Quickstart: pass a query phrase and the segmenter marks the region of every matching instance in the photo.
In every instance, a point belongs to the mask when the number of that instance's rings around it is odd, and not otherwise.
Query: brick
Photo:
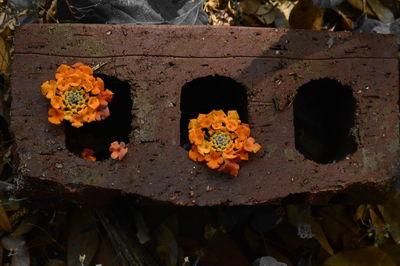
[[[302,193],[317,199],[354,188],[358,191],[382,190],[399,172],[399,91],[397,47],[393,36],[343,32],[324,32],[259,28],[187,26],[81,25],[24,25],[17,30],[15,38],[15,52],[12,67],[12,92],[11,125],[16,141],[15,153],[18,165],[18,183],[21,189],[39,193],[43,190],[46,197],[79,194],[81,187],[97,188],[101,191],[119,191],[136,194],[154,200],[182,205],[255,204],[277,201],[289,195]],[[42,82],[53,78],[55,70],[60,63],[72,64],[78,61],[100,66],[98,73],[118,78],[130,84],[132,99],[132,130],[129,135],[129,153],[125,159],[117,162],[110,159],[96,162],[88,162],[66,149],[66,126],[56,126],[47,122],[48,101],[42,97],[39,89]],[[207,101],[215,94],[204,95],[205,91],[214,92],[219,97],[236,95],[233,90],[222,91],[221,87],[213,87],[213,75],[229,78],[245,88],[245,99],[227,100],[227,104],[240,105],[248,119],[253,135],[264,148],[247,162],[242,162],[238,178],[233,178],[211,170],[188,159],[187,152],[181,145],[185,138],[181,138],[181,99],[182,87],[199,78],[210,77],[204,80],[206,88],[189,87],[192,100]],[[349,128],[348,135],[339,129],[346,122]],[[330,94],[318,94],[329,86],[333,87]],[[329,115],[325,117],[317,110],[325,110]],[[324,154],[325,149],[339,154]],[[197,106],[198,102],[182,104]]]

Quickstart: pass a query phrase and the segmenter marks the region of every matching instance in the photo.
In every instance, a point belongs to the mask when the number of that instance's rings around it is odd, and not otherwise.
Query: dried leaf
[[[311,236],[315,238],[320,244],[330,255],[335,254],[330,244],[327,239],[323,230],[321,226],[310,214],[309,208],[305,209],[305,208],[301,206],[291,205],[287,205],[287,213],[290,223],[296,226],[304,225],[305,224],[311,226],[311,231],[312,235]]]
[[[164,263],[167,266],[176,266],[178,261],[178,246],[174,235],[170,229],[164,225],[162,224],[155,233],[155,237],[157,238],[157,244],[156,251],[161,259]]]
[[[320,222],[328,239],[333,246],[337,247],[343,246],[346,248],[360,248],[365,246],[360,242],[361,236],[358,229],[354,224],[353,220],[350,213],[345,206],[337,205],[330,205],[332,206],[323,207],[319,208],[317,212],[318,217],[322,217]]]
[[[369,266],[367,265],[376,266],[394,266],[396,265],[393,261],[388,254],[376,247],[366,247],[368,248],[349,250],[344,250],[330,257],[324,262],[324,266]]]
[[[251,15],[256,14],[260,7],[260,5],[261,5],[259,0],[242,0],[244,1],[240,1],[240,5],[242,12],[248,15]]]
[[[257,15],[262,23],[266,25],[271,24],[273,23],[276,17],[276,15],[275,6],[271,4],[263,4],[265,5],[261,5],[257,11],[256,15]]]
[[[137,231],[136,235],[138,239],[140,244],[144,244],[148,242],[150,239],[149,235],[149,231],[143,218],[143,217],[139,211],[136,211],[135,214],[135,219]]]
[[[322,26],[324,11],[325,10],[317,7],[313,4],[312,0],[300,0],[292,10],[289,19],[289,23],[292,28],[297,29],[301,29],[320,30]]]
[[[254,261],[252,265],[253,266],[287,266],[287,264],[277,261],[276,259],[270,256],[266,256],[259,258]]]
[[[212,239],[215,234],[218,230],[210,224],[206,224],[204,230],[204,239],[208,240]]]
[[[310,216],[307,217],[304,217],[304,221],[309,224],[311,225],[312,232],[314,236],[315,239],[321,244],[322,248],[326,251],[331,255],[335,254],[329,242],[328,241],[322,228],[321,225]]]
[[[373,208],[369,208],[369,212],[371,220],[371,221],[373,225],[375,236],[375,244],[378,245],[382,244],[389,236],[387,232],[385,223],[382,221],[381,217],[379,217]]]
[[[20,224],[11,234],[14,238],[15,237],[21,236],[29,232],[34,228],[38,221],[38,217],[36,215],[32,215],[25,218]]]
[[[372,10],[381,21],[385,23],[392,23],[395,19],[393,13],[388,8],[381,4],[379,0],[367,0],[368,3]]]
[[[363,1],[357,0],[347,0],[348,3],[353,7],[366,14],[370,16],[374,16],[375,15],[372,10],[371,10],[369,6],[365,5],[363,5]]]
[[[92,262],[92,265],[111,266],[122,266],[122,259],[120,258],[120,254],[117,254],[109,240],[105,239],[101,239],[99,246],[98,251],[94,258]]]
[[[366,204],[361,204],[361,206],[360,204],[356,210],[354,217],[354,221],[364,221],[366,217],[365,216],[367,212],[366,211]]]
[[[205,0],[198,0],[194,1],[190,0],[179,1],[171,0],[156,1],[138,0],[116,0],[112,1],[92,0],[64,0],[58,1],[57,12],[58,16],[61,22],[72,22],[70,21],[89,23],[105,23],[120,24],[124,23],[141,24],[160,24],[164,23],[185,25],[200,24],[207,24],[208,19],[202,8]]]
[[[203,9],[203,5],[205,1],[206,0],[199,0],[195,1],[187,1],[177,12],[179,16],[173,19],[168,21],[168,24],[187,25],[199,25],[206,24],[206,23],[208,19],[206,14],[204,13]]]
[[[30,256],[24,239],[21,235],[20,237],[4,236],[0,241],[1,245],[10,252],[10,254],[12,257],[12,265],[15,266],[29,266],[30,264]]]
[[[207,249],[205,250],[205,254],[204,261],[202,258],[202,265],[218,265],[241,266],[250,266],[251,264],[248,259],[243,253],[243,252],[230,237],[228,234],[217,232],[212,239],[208,241],[207,245]]]
[[[275,10],[276,14],[276,17],[274,23],[277,28],[288,28],[290,27],[289,22],[289,17],[291,12],[295,5],[292,1],[281,1],[278,5]]]
[[[81,265],[80,259],[80,256],[84,256],[84,262],[82,265],[90,265],[93,258],[97,251],[99,243],[99,234],[94,225],[93,219],[87,210],[78,209],[74,212],[71,224],[71,226],[68,238],[68,248],[67,261],[69,266],[74,266]]]
[[[335,7],[343,2],[345,0],[313,0],[313,2],[317,7],[322,8],[331,8]]]
[[[12,230],[12,228],[7,214],[2,205],[0,205],[0,228],[5,231],[7,232],[11,232]]]
[[[396,264],[396,265],[400,265],[400,245],[390,243],[392,244],[384,244],[378,247],[382,250],[387,253]]]
[[[8,73],[9,71],[10,57],[9,50],[6,43],[4,39],[0,36],[0,72],[4,73]]]
[[[389,233],[397,244],[400,244],[400,211],[399,213],[400,205],[400,198],[398,193],[397,195],[393,197],[382,205],[377,206],[385,222],[388,226]]]
[[[376,33],[385,34],[389,34],[390,32],[390,25],[374,19],[370,19],[364,14],[357,19],[353,25],[353,31],[355,32]]]

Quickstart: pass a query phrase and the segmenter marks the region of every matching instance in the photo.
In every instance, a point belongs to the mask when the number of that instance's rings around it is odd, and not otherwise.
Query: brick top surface
[[[14,60],[12,66],[12,129],[15,135],[18,172],[21,177],[55,182],[64,186],[67,191],[70,185],[77,184],[120,190],[157,200],[183,205],[254,204],[269,202],[280,199],[290,194],[305,193],[335,192],[356,185],[384,187],[399,171],[399,124],[397,47],[394,36],[341,32],[324,32],[260,28],[189,26],[82,25],[78,24],[40,25],[30,24],[19,28],[16,33]],[[40,93],[40,83],[53,78],[57,66],[63,63],[72,64],[78,60],[91,65],[100,65],[99,73],[115,77],[130,84],[134,101],[132,110],[133,118],[128,155],[123,161],[117,162],[110,159],[94,163],[85,161],[66,149],[64,127],[47,123],[48,102]],[[204,165],[191,161],[180,144],[180,93],[183,86],[194,79],[215,74],[231,78],[247,88],[249,122],[253,135],[264,148],[247,162],[242,162],[238,178],[232,178],[209,169]],[[321,78],[334,79],[351,88],[356,101],[355,126],[352,131],[357,141],[357,151],[343,160],[328,164],[319,164],[306,158],[295,149],[292,103],[288,100],[296,95],[297,88],[310,81]]]

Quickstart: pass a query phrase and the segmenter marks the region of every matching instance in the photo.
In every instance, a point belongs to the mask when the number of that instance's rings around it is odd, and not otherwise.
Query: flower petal
[[[235,110],[232,110],[228,111],[228,116],[227,114],[228,119],[236,120],[239,121],[239,115],[237,111]]]
[[[97,109],[97,108],[100,104],[100,103],[97,97],[90,97],[88,102],[88,106],[93,109]]]
[[[53,97],[52,97],[50,102],[53,108],[59,109],[64,107],[63,101],[61,97],[59,96],[55,96]]]
[[[47,99],[51,99],[55,94],[55,91],[57,86],[57,82],[54,80],[50,80],[45,82],[41,85],[41,92]]]
[[[225,160],[224,164],[217,170],[234,176],[237,176],[239,171],[239,165],[235,162],[232,160]]]
[[[49,118],[48,116],[48,120],[50,123],[58,125],[59,124],[64,120],[64,114],[62,110],[58,110],[54,108],[50,108],[48,112]]]

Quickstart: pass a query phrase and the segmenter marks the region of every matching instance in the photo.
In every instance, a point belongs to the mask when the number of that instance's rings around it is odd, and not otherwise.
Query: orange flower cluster
[[[197,119],[191,119],[189,123],[189,139],[192,147],[189,153],[189,158],[200,162],[205,161],[209,168],[216,169],[234,176],[237,176],[239,169],[237,162],[244,160],[248,160],[248,152],[255,153],[260,150],[261,145],[255,142],[254,138],[250,137],[250,130],[249,125],[241,122],[237,111],[228,111],[227,116],[223,110],[214,110],[207,114],[199,114]]]
[[[105,90],[103,79],[94,77],[92,68],[82,63],[76,63],[71,67],[64,64],[59,66],[55,75],[56,80],[51,80],[44,82],[41,86],[41,91],[44,96],[50,100],[51,107],[48,112],[48,122],[55,124],[60,124],[64,119],[70,121],[73,126],[78,128],[83,126],[84,121],[88,123],[97,120],[102,120],[106,118],[110,115],[108,105],[112,98],[113,94],[110,90]]]
[[[113,142],[112,142],[109,148],[109,151],[113,153],[111,153],[111,158],[114,159],[122,160],[124,158],[128,151],[128,148],[127,148],[125,143],[123,142],[117,143],[119,142],[115,141]]]
[[[96,153],[91,149],[86,148],[82,151],[81,156],[82,158],[88,161],[92,161],[92,162],[96,161],[96,157],[92,156]]]

